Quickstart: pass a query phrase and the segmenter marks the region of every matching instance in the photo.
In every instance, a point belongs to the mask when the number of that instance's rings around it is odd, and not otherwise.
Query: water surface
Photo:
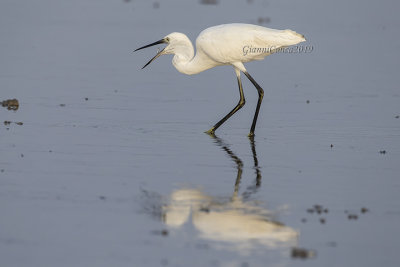
[[[399,53],[395,52],[400,47],[398,5],[392,1],[362,1],[322,3],[315,1],[214,1],[171,1],[167,2],[127,1],[5,1],[0,2],[0,101],[16,98],[19,103],[17,111],[0,106],[0,255],[2,266],[326,266],[398,266],[400,207],[399,188],[400,128]],[[283,29],[290,28],[305,35],[314,48],[311,53],[275,54],[262,61],[247,64],[247,70],[266,91],[254,141],[247,138],[258,94],[248,80],[242,79],[247,105],[218,130],[216,139],[203,133],[230,110],[238,101],[236,78],[231,67],[216,68],[194,76],[183,76],[171,66],[170,57],[162,57],[145,69],[140,69],[156,52],[156,48],[133,53],[134,49],[159,39],[173,31],[185,32],[192,40],[206,27],[229,22],[259,23],[268,27]]]

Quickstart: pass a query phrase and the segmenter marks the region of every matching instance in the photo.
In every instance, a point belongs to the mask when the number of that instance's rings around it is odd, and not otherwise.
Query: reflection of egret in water
[[[246,253],[258,246],[272,248],[281,247],[291,247],[296,245],[298,233],[294,229],[290,228],[275,220],[273,212],[269,211],[264,208],[260,207],[251,201],[246,201],[247,197],[256,191],[261,182],[261,173],[257,159],[254,141],[251,138],[251,145],[254,161],[256,176],[255,185],[246,189],[246,190],[241,196],[238,194],[243,168],[243,164],[240,158],[236,156],[220,138],[215,137],[215,142],[236,162],[237,172],[233,196],[226,200],[210,196],[197,189],[180,189],[173,192],[170,197],[168,205],[163,206],[162,219],[170,227],[177,228],[183,225],[191,219],[192,223],[199,232],[200,237],[208,240],[219,241],[218,245],[221,247],[236,250],[242,253]]]

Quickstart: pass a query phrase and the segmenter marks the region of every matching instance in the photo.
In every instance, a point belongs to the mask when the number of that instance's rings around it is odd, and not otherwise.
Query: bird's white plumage
[[[277,30],[255,25],[247,24],[236,24],[227,24],[211,27],[201,32],[196,41],[196,48],[201,51],[213,60],[222,64],[229,64],[233,62],[247,62],[255,60],[260,60],[271,53],[273,49],[284,47],[296,44],[305,40],[305,37],[291,30]],[[259,51],[259,53],[245,53],[244,48],[254,48],[255,52]]]

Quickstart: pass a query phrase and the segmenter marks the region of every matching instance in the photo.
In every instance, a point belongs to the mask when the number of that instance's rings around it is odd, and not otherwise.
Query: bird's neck
[[[194,55],[194,50],[192,45],[190,42],[190,46],[186,46],[176,51],[174,56],[172,62],[175,68],[180,72],[184,74],[191,75],[199,73],[210,68],[214,67],[215,65],[209,63],[206,59],[203,54],[198,51],[196,55]]]

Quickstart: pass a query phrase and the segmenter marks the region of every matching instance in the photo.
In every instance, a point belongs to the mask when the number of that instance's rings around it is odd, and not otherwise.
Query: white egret
[[[197,38],[196,43],[196,48],[197,52],[195,56],[193,45],[189,39],[185,34],[174,32],[155,42],[137,49],[135,51],[155,45],[166,43],[168,45],[156,54],[143,68],[144,68],[161,55],[168,54],[174,54],[172,63],[179,72],[189,75],[196,74],[214,67],[224,65],[229,65],[233,66],[236,74],[239,88],[240,99],[237,105],[224,117],[219,121],[209,130],[206,133],[213,135],[215,131],[229,118],[245,104],[245,98],[243,92],[240,76],[240,72],[243,72],[256,88],[259,96],[257,105],[250,131],[249,136],[253,136],[259,111],[264,94],[263,90],[247,71],[243,63],[255,60],[262,60],[267,56],[285,47],[297,44],[306,40],[304,36],[288,29],[284,30],[277,30],[255,25],[234,23],[235,24],[224,24],[208,28],[202,31]]]

